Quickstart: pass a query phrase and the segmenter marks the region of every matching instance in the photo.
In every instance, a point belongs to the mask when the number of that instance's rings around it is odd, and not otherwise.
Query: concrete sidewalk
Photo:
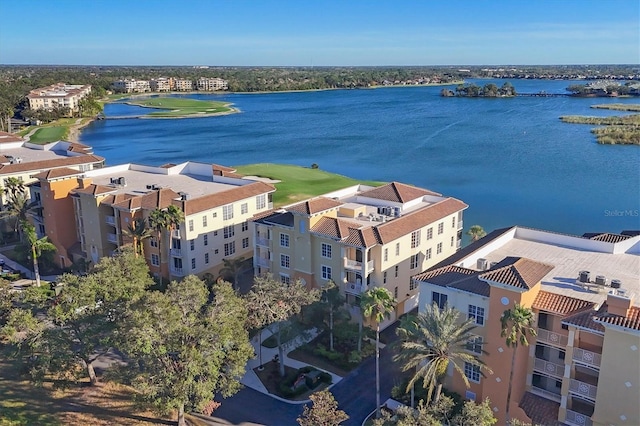
[[[301,404],[308,403],[310,400],[298,401],[293,401],[281,398],[275,395],[269,393],[254,371],[254,368],[260,367],[260,350],[263,364],[274,359],[278,352],[278,348],[268,348],[263,346],[260,348],[260,334],[258,334],[251,340],[256,356],[247,363],[247,370],[240,382],[244,385],[286,403],[293,404]],[[297,369],[310,365],[290,358],[288,357],[288,353],[306,343],[314,338],[318,335],[318,330],[314,328],[310,331],[306,337],[299,336],[295,338],[293,342],[288,344],[285,350],[284,361],[285,366]],[[332,383],[330,387],[341,381],[343,377],[322,369],[318,367],[311,365],[318,370],[328,373],[332,376]],[[262,342],[273,334],[267,329],[262,330]]]

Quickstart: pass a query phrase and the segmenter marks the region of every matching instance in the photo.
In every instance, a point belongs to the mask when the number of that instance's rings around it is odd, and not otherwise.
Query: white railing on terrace
[[[549,344],[563,348],[567,346],[568,340],[568,336],[558,333],[539,328],[537,331],[537,341],[540,342]]]
[[[353,294],[359,295],[366,291],[366,285],[359,283],[352,282],[349,282],[345,283],[345,292],[347,292]]]
[[[261,246],[268,247],[269,245],[269,239],[263,237],[257,236],[256,239],[256,243]]]
[[[534,363],[534,369],[545,374],[558,378],[562,378],[564,374],[564,365],[557,364],[552,362],[537,358],[535,358]]]
[[[575,394],[593,401],[595,401],[597,392],[597,387],[581,381],[575,379],[571,379],[570,382],[569,391]]]
[[[180,257],[182,256],[181,249],[177,248],[171,248],[171,255],[173,256]]]
[[[183,268],[173,267],[171,267],[171,272],[173,275],[182,276],[184,275],[184,271]]]
[[[271,266],[271,262],[270,260],[266,258],[258,257],[257,259],[256,257],[256,262],[257,266],[264,267],[269,267]]]
[[[105,219],[107,224],[116,226],[115,225],[115,217],[113,216],[106,216]]]
[[[181,238],[180,234],[180,230],[172,230],[171,235],[172,238],[180,239]]]
[[[579,348],[574,348],[572,359],[580,363],[593,367],[599,368],[601,363],[601,355],[596,353],[592,352]]]
[[[114,234],[109,233],[108,235],[107,233],[107,241],[111,243],[116,243],[116,245],[118,241],[117,236],[118,235]]]
[[[535,386],[532,386],[530,390],[530,392],[531,392],[537,395],[554,401],[560,403],[561,401],[561,395],[546,390]]]
[[[580,426],[592,426],[593,423],[590,417],[585,415],[571,410],[567,410],[565,422],[571,425]]]
[[[458,230],[464,229],[463,228],[463,222],[461,219],[459,222],[458,220],[457,229]]]

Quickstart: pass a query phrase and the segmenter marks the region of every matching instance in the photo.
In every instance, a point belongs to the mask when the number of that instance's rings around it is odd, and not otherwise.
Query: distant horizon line
[[[640,69],[640,64],[595,63],[573,64],[511,64],[507,63],[501,64],[453,64],[431,65],[218,65],[196,64],[184,64],[182,65],[170,64],[161,65],[157,64],[44,64],[22,63],[12,63],[8,64],[0,63],[0,67],[15,67],[24,66],[45,67],[49,66],[60,67],[193,67],[224,68],[329,68],[337,68],[341,67],[352,68],[402,67],[418,67],[422,68],[435,67],[471,67],[475,68],[480,67],[577,67],[600,66],[613,66],[636,67]]]

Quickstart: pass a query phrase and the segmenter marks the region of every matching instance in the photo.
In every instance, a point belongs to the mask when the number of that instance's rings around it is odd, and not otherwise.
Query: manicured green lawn
[[[53,126],[51,127],[44,127],[36,131],[30,138],[30,142],[37,144],[43,144],[65,139],[68,134],[68,127],[64,126]]]
[[[156,97],[144,99],[132,99],[126,103],[143,107],[165,109],[168,111],[153,112],[148,115],[156,117],[160,116],[167,117],[174,117],[197,114],[207,114],[227,112],[232,111],[229,103],[212,101],[205,101],[186,98],[164,97]]]
[[[361,183],[378,187],[382,182],[360,181],[344,176],[317,169],[307,168],[298,166],[266,163],[260,163],[235,167],[239,173],[248,176],[259,176],[281,181],[282,182],[274,184],[277,190],[273,195],[273,201],[274,207],[285,205],[336,190]]]

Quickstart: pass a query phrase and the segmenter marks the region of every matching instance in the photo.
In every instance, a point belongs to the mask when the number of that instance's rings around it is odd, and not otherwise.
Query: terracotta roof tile
[[[139,196],[140,200],[141,208],[148,210],[155,210],[156,208],[163,209],[173,204],[173,201],[180,198],[180,194],[176,193],[176,192],[169,188],[161,188],[161,189]]]
[[[413,276],[413,280],[425,282],[443,287],[452,288],[487,297],[490,295],[490,285],[486,282],[479,279],[480,272],[470,269],[453,265],[449,265]]]
[[[558,416],[560,404],[545,398],[536,395],[530,392],[525,392],[519,404],[519,406],[532,421],[534,424],[544,426],[551,426],[562,425],[558,420]]]
[[[628,235],[624,235],[609,233],[587,233],[582,236],[591,240],[600,241],[610,243],[616,243],[632,238]]]
[[[528,290],[538,283],[554,268],[554,266],[524,258],[512,257],[507,257],[496,265],[490,270],[479,275],[481,279]]]
[[[87,194],[94,195],[99,195],[108,193],[116,191],[117,189],[112,187],[101,185],[92,184],[83,189],[78,188],[73,190],[74,193]]]
[[[591,310],[596,305],[592,302],[559,294],[547,292],[548,291],[540,291],[533,303],[533,307],[540,310],[552,313],[557,315],[564,316],[587,309]]]
[[[68,166],[93,163],[103,163],[105,158],[94,155],[79,155],[81,156],[65,157],[29,162],[25,162],[13,164],[8,164],[0,165],[0,173],[13,173],[29,171],[35,171]]]
[[[287,211],[294,213],[299,213],[307,215],[312,215],[341,206],[343,203],[339,201],[324,197],[318,197],[299,203],[287,208]]]
[[[72,176],[77,175],[84,173],[77,170],[65,167],[57,168],[44,171],[32,176],[37,179],[41,179],[46,180]]]
[[[391,182],[391,183],[362,192],[360,196],[393,202],[406,203],[406,202],[420,198],[426,195],[442,195],[431,191],[397,182]]]
[[[0,143],[24,142],[24,139],[18,135],[2,131],[0,131]]]
[[[607,306],[605,302],[597,312],[594,310],[590,310],[577,313],[563,319],[562,322],[564,324],[571,325],[582,328],[591,330],[599,334],[604,334],[605,329],[602,325],[594,321],[594,317],[599,312],[606,312]]]
[[[257,195],[270,193],[275,191],[275,186],[259,181],[253,182],[224,191],[195,198],[188,200],[178,200],[176,204],[182,204],[182,209],[186,216],[242,200],[257,196]]]
[[[595,316],[595,321],[602,323],[618,326],[635,330],[640,330],[640,307],[632,306],[627,312],[626,316],[610,314],[611,313],[600,313]]]
[[[385,244],[410,233],[427,225],[459,211],[466,209],[468,205],[454,198],[448,198],[426,207],[404,215],[388,222],[376,226],[381,242]]]

